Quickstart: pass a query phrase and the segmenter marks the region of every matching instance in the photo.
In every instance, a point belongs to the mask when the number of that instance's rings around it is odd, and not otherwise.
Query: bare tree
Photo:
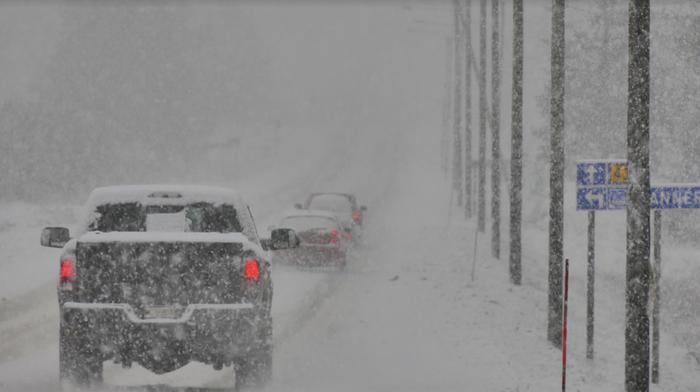
[[[465,161],[466,165],[465,170],[465,218],[471,218],[473,213],[472,209],[473,205],[472,172],[473,174],[472,151],[472,109],[471,74],[473,58],[471,27],[471,0],[465,0],[464,13],[464,23],[463,23],[465,43],[465,96],[464,105],[465,113],[464,117],[465,125]]]
[[[552,7],[551,73],[551,150],[550,173],[550,199],[549,246],[549,272],[548,281],[549,285],[548,338],[556,347],[561,347],[562,339],[562,311],[561,307],[562,295],[563,232],[564,172],[565,157],[564,152],[564,110],[565,74],[565,0],[553,0]]]
[[[501,73],[499,23],[500,22],[499,11],[499,6],[500,0],[491,0],[492,4],[492,45],[491,49],[492,61],[492,110],[491,114],[492,148],[492,179],[491,183],[492,187],[492,204],[491,208],[492,216],[492,255],[499,260],[500,256],[500,196],[501,192],[500,155],[500,95]]]
[[[487,14],[486,10],[487,6],[487,0],[481,0],[480,5],[480,44],[479,55],[480,59],[479,74],[479,158],[478,211],[478,230],[483,233],[485,229],[485,218],[486,210],[485,206],[486,152],[486,128],[488,112],[486,92],[486,55]]]
[[[461,206],[463,201],[462,170],[463,166],[462,159],[461,131],[462,133],[462,88],[463,68],[462,59],[464,58],[463,49],[463,42],[460,13],[460,4],[459,0],[454,0],[455,56],[455,82],[454,105],[454,128],[453,132],[454,142],[453,167],[453,187],[457,194],[457,204]]]
[[[512,132],[511,165],[510,214],[510,261],[509,266],[511,282],[517,285],[521,285],[522,274],[521,261],[522,257],[521,252],[522,247],[521,238],[522,198],[522,146],[523,142],[522,125],[522,116],[523,96],[522,92],[523,78],[523,56],[524,52],[523,41],[523,0],[513,0],[513,75],[512,98]]]
[[[649,317],[648,312],[649,286],[651,275],[650,256],[650,207],[649,147],[650,75],[649,69],[650,51],[650,7],[649,0],[629,0],[629,32],[628,107],[627,140],[629,175],[629,190],[627,210],[626,310],[625,349],[625,379],[626,391],[643,392],[649,390]]]

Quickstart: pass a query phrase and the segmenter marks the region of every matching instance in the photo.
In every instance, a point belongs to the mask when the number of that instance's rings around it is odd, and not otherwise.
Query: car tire
[[[62,389],[67,390],[74,388],[96,387],[102,384],[103,365],[98,343],[90,341],[86,322],[83,318],[68,315],[63,317],[60,325],[59,336],[59,373]]]

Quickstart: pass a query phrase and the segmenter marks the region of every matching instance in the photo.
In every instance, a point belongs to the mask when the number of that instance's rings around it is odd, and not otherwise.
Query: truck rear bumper
[[[236,358],[253,353],[270,344],[268,330],[271,326],[271,319],[262,315],[251,303],[230,304],[190,304],[176,318],[141,318],[131,305],[122,303],[89,303],[67,302],[62,305],[62,328],[69,328],[81,336],[76,336],[85,343],[90,343],[100,348],[104,360],[112,359],[127,366],[134,361],[157,373],[174,370],[192,360],[213,364],[229,364]]]
[[[231,314],[246,313],[253,310],[253,305],[248,303],[228,304],[193,304],[187,305],[181,315],[176,318],[140,318],[131,305],[123,303],[89,303],[67,302],[63,304],[63,310],[73,309],[87,311],[91,311],[117,313],[121,313],[130,322],[136,324],[180,324],[190,322],[196,313],[227,313]]]

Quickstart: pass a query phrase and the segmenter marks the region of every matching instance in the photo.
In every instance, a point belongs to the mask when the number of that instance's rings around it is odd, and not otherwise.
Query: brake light
[[[75,283],[76,273],[75,264],[73,259],[65,258],[66,259],[61,259],[59,277],[59,282],[61,289],[68,290],[72,290],[74,281]]]
[[[354,222],[359,223],[362,219],[362,212],[359,210],[352,212],[352,218]]]
[[[330,242],[333,243],[337,243],[339,234],[338,231],[339,230],[333,229],[330,233]]]
[[[253,281],[258,282],[260,278],[260,269],[258,260],[252,258],[246,260],[244,268],[244,276],[247,281]]]

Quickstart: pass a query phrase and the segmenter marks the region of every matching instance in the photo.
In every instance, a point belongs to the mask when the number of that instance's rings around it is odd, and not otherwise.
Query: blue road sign
[[[622,209],[626,208],[627,202],[627,187],[619,187],[617,188],[608,188],[608,209]]]
[[[626,160],[616,159],[615,160],[583,161],[577,163],[577,210],[618,210],[626,208],[628,196],[628,173]],[[650,209],[700,209],[700,184],[674,184],[672,185],[659,185],[650,187]]]
[[[650,190],[650,209],[700,209],[700,184],[690,184],[688,185],[668,185],[652,186]],[[626,208],[628,191],[627,187],[579,187],[577,190],[577,210],[617,210]]]
[[[579,162],[577,165],[577,186],[600,186],[608,184],[608,162]]]
[[[700,209],[700,185],[691,184],[693,185],[681,185],[653,186],[651,189],[651,209]]]
[[[620,159],[610,159],[606,160],[594,161],[593,160],[577,162],[577,210],[614,210],[626,208],[627,193],[628,174],[626,160]]]
[[[577,210],[604,210],[608,208],[608,200],[607,193],[608,189],[603,187],[579,187],[577,190]]]

